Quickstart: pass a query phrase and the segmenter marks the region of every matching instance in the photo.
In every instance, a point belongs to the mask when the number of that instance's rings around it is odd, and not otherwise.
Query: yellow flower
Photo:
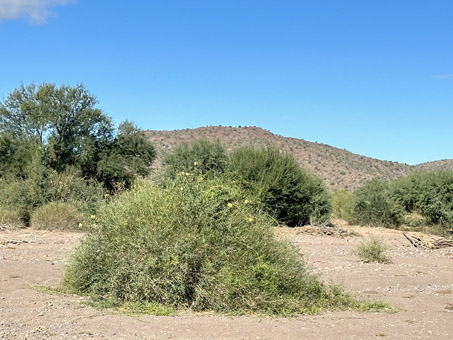
[[[248,219],[249,222],[253,222],[254,220],[254,218],[250,217]]]
[[[230,209],[233,205],[232,203],[228,203],[227,205]]]
[[[198,162],[196,160],[194,163],[194,166],[197,166],[198,164]]]
[[[80,222],[78,226],[80,227],[78,228],[80,228],[84,227],[83,226],[82,222],[81,224]]]
[[[90,218],[92,219],[96,219],[96,216],[95,215],[91,215]]]
[[[246,199],[244,202],[246,204],[250,203],[250,201]]]

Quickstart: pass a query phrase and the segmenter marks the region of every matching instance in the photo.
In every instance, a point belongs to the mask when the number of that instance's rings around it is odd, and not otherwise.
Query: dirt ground
[[[453,248],[433,250],[414,248],[399,231],[379,229],[349,227],[361,235],[348,237],[308,235],[299,228],[289,229],[279,228],[276,232],[279,236],[287,238],[301,249],[306,261],[322,280],[340,285],[360,298],[384,300],[399,310],[395,313],[375,312],[328,312],[315,316],[303,316],[290,319],[278,318],[232,317],[190,314],[174,317],[159,317],[150,315],[132,316],[120,315],[114,312],[96,310],[84,304],[81,297],[51,294],[41,287],[58,285],[65,262],[83,236],[82,234],[37,231],[33,230],[0,231],[0,339],[183,339],[187,340],[280,339],[453,339]],[[389,246],[390,264],[372,264],[362,263],[353,252],[359,242],[372,235],[379,237]]]

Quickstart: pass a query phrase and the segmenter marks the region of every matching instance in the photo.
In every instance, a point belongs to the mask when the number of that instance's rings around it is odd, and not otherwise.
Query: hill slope
[[[352,190],[359,186],[363,181],[375,177],[386,179],[395,179],[416,169],[425,170],[432,170],[440,167],[453,169],[453,160],[445,160],[426,163],[415,166],[389,161],[383,161],[355,154],[343,149],[336,148],[328,145],[311,142],[300,139],[280,136],[258,127],[232,127],[212,126],[189,129],[166,131],[150,130],[146,131],[147,136],[155,145],[159,154],[170,150],[176,145],[184,141],[189,142],[196,139],[204,138],[208,140],[218,139],[230,150],[246,145],[263,146],[270,144],[293,154],[302,166],[312,172],[317,174],[323,178],[327,186],[331,189],[337,189],[341,188]]]

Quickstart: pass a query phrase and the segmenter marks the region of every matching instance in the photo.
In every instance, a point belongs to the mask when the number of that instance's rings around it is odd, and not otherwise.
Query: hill
[[[453,160],[445,160],[425,163],[414,166],[390,161],[384,161],[352,153],[346,150],[337,148],[329,145],[307,141],[300,139],[280,136],[258,127],[234,127],[210,126],[191,129],[187,129],[167,131],[151,130],[146,131],[147,136],[154,144],[159,154],[169,151],[176,145],[184,141],[189,142],[196,139],[219,140],[230,150],[246,145],[263,146],[270,144],[293,154],[300,164],[308,170],[321,176],[330,189],[343,189],[352,190],[368,179],[375,177],[392,180],[416,170],[433,170],[439,168],[448,168],[453,169]]]

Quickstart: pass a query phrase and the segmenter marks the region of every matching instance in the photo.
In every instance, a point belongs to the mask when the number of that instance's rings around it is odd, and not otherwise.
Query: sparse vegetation
[[[371,238],[370,240],[361,242],[357,248],[356,253],[363,261],[368,263],[372,262],[383,263],[390,263],[391,261],[389,257],[384,253],[387,249],[386,245],[380,240],[376,238]]]

